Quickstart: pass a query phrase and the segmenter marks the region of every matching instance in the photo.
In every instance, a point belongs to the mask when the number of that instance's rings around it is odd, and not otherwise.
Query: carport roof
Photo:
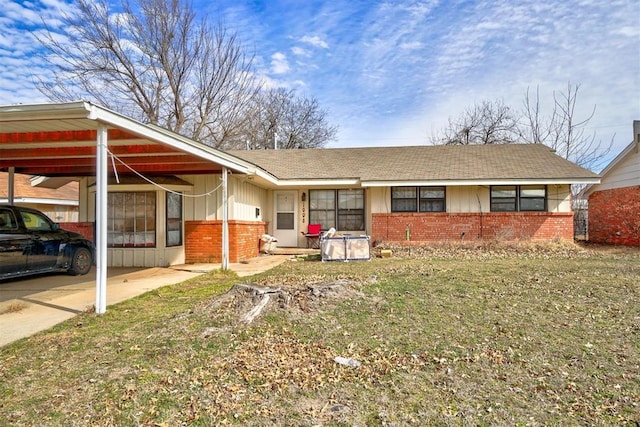
[[[256,167],[245,161],[156,126],[143,124],[120,114],[88,102],[78,101],[67,103],[0,106],[0,170],[8,170],[11,166],[18,173],[51,177],[64,176],[71,177],[94,176],[96,171],[96,145],[97,131],[100,126],[107,126],[107,148],[116,157],[113,162],[119,174],[126,175],[131,173],[130,168],[141,174],[158,176],[184,174],[220,173],[224,166],[238,173],[254,173]]]

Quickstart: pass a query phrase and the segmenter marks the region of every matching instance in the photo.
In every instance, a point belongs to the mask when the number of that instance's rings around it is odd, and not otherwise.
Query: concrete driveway
[[[41,276],[25,279],[0,282],[0,347],[49,328],[82,312],[93,311],[96,293],[95,268],[86,276],[70,276],[62,274]],[[191,264],[165,268],[107,268],[107,305],[111,305],[160,287],[181,282],[213,270],[221,268],[219,264]],[[259,257],[240,263],[228,266],[241,277],[256,274],[267,270],[291,258],[285,255],[272,255]]]

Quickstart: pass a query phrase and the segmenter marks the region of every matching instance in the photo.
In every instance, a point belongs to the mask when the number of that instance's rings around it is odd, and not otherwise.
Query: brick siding
[[[589,240],[595,243],[600,243],[635,246],[640,246],[640,185],[594,192],[589,196],[588,233]]]
[[[217,263],[222,261],[222,220],[213,220],[211,221],[185,221],[185,263]],[[229,236],[229,262],[239,262],[259,255],[260,237],[266,233],[267,226],[266,222],[237,221],[232,220],[228,221]]]
[[[372,241],[380,241],[395,242],[406,241],[407,227],[409,231],[409,240],[416,242],[430,242],[480,240],[498,240],[502,241],[529,240],[573,239],[573,213],[537,212],[520,212],[516,213],[407,213],[373,214],[372,223]]]
[[[222,259],[222,220],[213,221],[185,221],[185,263],[191,263],[205,262],[210,263],[219,263]],[[259,255],[260,237],[267,232],[267,223],[263,222],[239,221],[229,220],[229,262],[236,262],[255,257]],[[66,222],[59,225],[63,229],[79,233],[90,240],[95,242],[94,223],[90,222]]]
[[[62,229],[78,233],[95,243],[95,231],[93,222],[60,222],[59,224]]]

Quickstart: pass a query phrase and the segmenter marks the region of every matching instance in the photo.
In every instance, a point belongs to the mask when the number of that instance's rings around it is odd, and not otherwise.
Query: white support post
[[[221,266],[223,270],[227,270],[229,262],[229,246],[228,223],[228,193],[227,188],[228,178],[227,180],[228,171],[226,167],[222,167],[222,172],[222,239],[222,264]]]
[[[15,166],[14,168],[13,166],[8,168],[8,186],[7,190],[8,198],[8,202],[9,206],[14,204],[15,192]]]
[[[107,268],[107,235],[106,231],[107,221],[107,189],[108,185],[107,178],[107,127],[103,125],[99,125],[97,132],[96,151],[96,268],[96,297],[95,310],[96,314],[104,314],[106,310]]]

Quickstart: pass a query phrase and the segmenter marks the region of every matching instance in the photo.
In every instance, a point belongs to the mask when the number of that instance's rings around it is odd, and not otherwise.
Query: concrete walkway
[[[93,311],[96,293],[95,268],[88,275],[82,276],[55,275],[43,276],[14,281],[0,282],[0,347],[49,328],[82,312]],[[181,282],[211,271],[221,268],[221,264],[191,264],[174,266],[167,268],[107,268],[107,311],[109,306],[160,287]],[[292,255],[268,255],[251,259],[242,263],[230,264],[229,268],[234,271],[241,277],[249,276],[266,271],[290,259]]]

